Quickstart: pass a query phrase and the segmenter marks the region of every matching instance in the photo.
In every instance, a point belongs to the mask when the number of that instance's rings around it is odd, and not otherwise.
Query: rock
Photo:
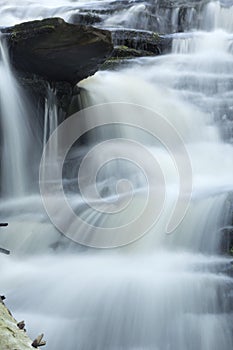
[[[46,80],[55,82],[60,81],[66,81],[73,85],[85,78],[95,73],[100,65],[111,55],[113,49],[111,37],[111,33],[108,31],[88,26],[70,24],[59,18],[51,18],[40,21],[35,21],[23,23],[12,27],[3,29],[2,32],[6,34],[6,39],[9,46],[10,55],[13,66],[20,71],[37,75],[44,77]]]
[[[54,98],[56,101],[56,105],[58,109],[58,123],[60,124],[67,117],[77,112],[81,109],[80,104],[80,90],[77,85],[73,86],[71,83],[65,82],[49,82],[40,76],[27,74],[28,75],[23,74],[18,76],[18,81],[24,90],[25,96],[27,96],[27,99],[35,112],[35,117],[39,122],[40,125],[43,125],[44,121],[44,117],[45,105],[46,100],[51,100],[51,94],[50,96],[51,89],[54,93]]]
[[[100,68],[100,70],[119,70],[119,67],[124,68],[128,67],[130,63],[129,59],[123,58],[110,58],[110,59],[105,61],[104,63]]]
[[[22,330],[25,330],[25,321],[23,321],[25,320],[21,321],[17,323],[17,327]]]
[[[229,254],[233,255],[233,192],[230,192],[227,197],[226,200],[224,208],[225,218],[224,216],[225,221],[219,232],[221,236],[221,252],[225,254]]]
[[[198,27],[199,20],[204,7],[206,2],[204,1],[194,0],[179,0],[167,1],[159,0],[155,2],[153,0],[149,0],[147,4],[147,10],[142,14],[144,17],[144,23],[146,23],[148,30],[157,31],[161,33],[167,33],[184,32],[192,30],[194,28]]]
[[[112,31],[113,43],[117,46],[126,46],[133,49],[142,51],[147,52],[154,55],[158,55],[167,53],[171,51],[172,43],[172,39],[168,36],[162,36],[156,33],[152,32],[141,31],[133,30],[116,30]]]
[[[104,16],[113,15],[118,12],[124,10],[130,9],[134,4],[134,3],[128,0],[116,0],[118,1],[104,2],[103,2],[94,3],[92,5],[91,13],[94,13],[99,15],[100,16]],[[82,9],[81,12],[84,13],[90,13],[90,8],[89,4],[84,2],[82,5]]]
[[[137,50],[133,48],[130,48],[126,46],[122,45],[123,46],[118,46],[114,47],[114,49],[111,59],[114,58],[118,58],[116,59],[123,58],[128,59],[132,58],[148,56],[153,56],[154,54],[155,53],[143,50]]]
[[[32,341],[27,335],[24,331],[18,328],[16,320],[13,318],[9,311],[1,301],[0,304],[0,349],[3,350],[15,350],[13,349],[22,350],[32,350],[33,348],[31,345]]]
[[[77,13],[72,15],[69,20],[69,23],[75,24],[90,25],[91,25],[102,22],[102,18],[98,15],[94,13],[90,12],[85,12],[87,13]]]
[[[114,49],[112,56],[107,60],[106,60],[100,68],[102,70],[116,70],[120,67],[119,66],[123,67],[122,66],[126,67],[130,64],[129,60],[134,58],[141,57],[150,56],[154,56],[154,53],[152,52],[141,50],[137,50],[123,45],[121,46],[115,46]]]
[[[45,98],[48,98],[48,85],[55,91],[56,91],[57,103],[58,108],[63,110],[65,113],[69,108],[73,94],[73,90],[77,88],[68,82],[49,82],[44,78],[40,76],[33,74],[21,74],[17,77],[20,84],[24,89],[32,104],[43,109],[41,111],[42,114],[44,110],[44,106]]]
[[[109,25],[114,27],[125,28],[130,28],[140,30],[147,30],[167,34],[186,31],[197,27],[204,7],[207,1],[193,0],[184,0],[166,1],[162,0],[132,1],[117,0],[119,1],[104,2],[104,7],[100,5],[91,8],[93,12],[101,18],[103,22],[107,20],[105,24],[107,27]],[[87,8],[85,8],[85,2],[82,6],[82,13],[88,13],[90,10],[87,3]],[[112,25],[111,18],[114,18],[115,15],[115,20]]]

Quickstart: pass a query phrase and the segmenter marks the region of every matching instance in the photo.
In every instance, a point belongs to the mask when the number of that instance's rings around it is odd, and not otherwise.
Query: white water
[[[205,6],[204,14],[202,24],[202,29],[212,30],[216,28],[220,28],[232,33],[233,29],[232,17],[233,15],[233,4],[230,2],[226,3],[226,5],[230,5],[230,7],[228,6],[222,6],[220,1],[215,1],[217,2],[211,2]]]
[[[162,0],[155,5],[154,0],[151,1],[151,5],[158,9],[155,13],[151,14],[150,9],[150,4],[143,0],[139,1],[130,1],[127,7],[123,4],[120,8],[116,5],[118,1],[110,0],[54,0],[50,1],[42,0],[24,0],[20,7],[17,0],[2,0],[0,12],[2,20],[0,26],[8,26],[28,20],[42,19],[48,17],[61,17],[68,21],[74,15],[84,10],[91,13],[95,9],[102,8],[116,9],[112,14],[108,15],[104,14],[100,14],[103,20],[102,26],[134,28],[147,30],[149,25],[154,30],[163,33],[170,29],[170,33],[177,32],[179,28],[179,14],[182,10],[184,6],[177,5],[172,7],[166,6]],[[221,1],[199,1],[199,5],[195,4],[192,7],[187,1],[187,10],[185,16],[185,24],[191,30],[199,29],[211,31],[216,28],[224,29],[228,32],[232,32],[232,20],[233,4],[231,0]]]
[[[216,125],[216,119],[225,116],[220,113],[222,104],[228,110],[231,106],[231,85],[232,55],[229,40],[230,34],[222,30],[208,33],[196,32],[191,37],[178,36],[174,41],[173,54],[162,57],[136,60],[129,68],[115,72],[101,72],[79,84],[83,88],[82,101],[84,106],[105,102],[131,102],[152,108],[164,115],[180,133],[183,138],[192,162],[194,190],[190,209],[180,227],[170,236],[163,234],[174,198],[174,187],[177,183],[177,174],[168,152],[156,143],[151,148],[151,139],[137,131],[124,128],[120,130],[123,136],[144,142],[159,161],[168,184],[166,208],[157,225],[141,240],[125,248],[109,251],[82,249],[59,234],[51,225],[42,206],[40,198],[35,192],[28,196],[5,201],[0,205],[1,218],[10,222],[10,228],[1,232],[0,245],[12,250],[12,257],[0,256],[1,276],[1,290],[7,295],[8,303],[17,318],[26,320],[28,329],[32,337],[43,331],[48,341],[48,349],[85,350],[135,349],[172,350],[228,350],[233,347],[231,297],[232,281],[225,273],[230,267],[230,259],[217,256],[221,238],[219,229],[228,223],[225,202],[228,191],[233,190],[233,146],[222,141],[220,131]],[[116,164],[107,168],[103,176],[109,188],[114,188],[116,179],[128,172],[127,168]],[[49,134],[56,125],[56,109],[53,105],[47,114],[48,123],[45,127],[44,135]],[[91,222],[101,220],[100,214],[87,210],[86,215]],[[72,199],[75,207],[80,206],[80,199],[75,195]],[[131,182],[144,186],[140,176]],[[96,135],[101,139],[105,137],[105,130]],[[133,115],[134,120],[141,119],[142,115]],[[111,217],[106,217],[105,224],[111,223]],[[24,14],[31,9],[24,6]],[[48,8],[47,13],[54,14],[52,10]]]
[[[0,36],[0,73],[1,77],[0,82],[0,104],[1,122],[4,132],[3,132],[1,168],[1,186],[2,192],[6,197],[13,196],[21,196],[25,194],[29,185],[30,180],[27,175],[27,167],[28,142],[30,138],[30,127],[27,118],[26,102],[23,94],[15,78],[11,67],[9,63],[8,52],[2,39]]]

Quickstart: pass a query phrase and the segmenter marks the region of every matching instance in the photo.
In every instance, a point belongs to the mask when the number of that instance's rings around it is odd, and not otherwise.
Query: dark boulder
[[[3,29],[2,32],[6,34],[7,41],[9,46],[10,55],[13,66],[18,70],[27,73],[35,74],[43,77],[49,81],[65,81],[74,84],[95,73],[103,62],[111,55],[113,48],[110,32],[89,26],[70,24],[59,18],[51,18],[40,21],[35,21],[23,23],[12,27]]]

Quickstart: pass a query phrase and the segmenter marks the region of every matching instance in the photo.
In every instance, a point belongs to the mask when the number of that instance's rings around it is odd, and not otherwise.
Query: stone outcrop
[[[65,81],[74,84],[95,73],[103,62],[111,55],[113,48],[111,37],[111,33],[109,31],[96,28],[90,26],[78,25],[67,23],[62,18],[50,18],[39,21],[26,22],[12,27],[3,29],[2,32],[6,34],[6,38],[9,48],[10,56],[12,64],[17,70],[25,73],[29,73],[41,76],[50,81]]]
[[[48,85],[55,91],[57,98],[57,103],[58,107],[66,116],[71,114],[79,109],[77,96],[79,92],[75,85],[80,81],[95,73],[99,69],[112,69],[117,66],[127,64],[127,60],[132,58],[165,54],[171,50],[171,38],[151,32],[119,29],[110,31],[92,27],[90,24],[100,20],[97,14],[86,12],[77,14],[73,21],[79,24],[66,23],[62,18],[49,18],[39,21],[32,21],[19,24],[12,27],[2,29],[9,48],[9,53],[12,64],[17,71],[20,84],[23,86],[33,105],[37,105],[38,115],[43,114],[44,108],[44,102],[47,97]],[[113,4],[113,8],[118,5]]]

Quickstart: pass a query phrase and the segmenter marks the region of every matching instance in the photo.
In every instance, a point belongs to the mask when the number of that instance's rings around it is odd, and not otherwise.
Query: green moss
[[[112,70],[117,69],[115,68],[122,64],[124,60],[120,59],[116,57],[112,57],[114,58],[111,58],[107,60],[100,66],[100,70]]]
[[[28,38],[34,36],[34,34],[43,33],[47,33],[55,30],[56,27],[53,25],[45,25],[40,28],[35,28],[35,30],[32,29],[30,32],[30,34],[28,30],[22,30],[22,28],[20,27],[15,26],[11,33],[11,39],[16,40],[20,40],[26,38]]]
[[[130,48],[124,45],[120,45],[122,46],[116,46],[112,55],[112,58],[121,59],[121,58],[128,59],[134,58],[137,57],[150,56],[154,54],[152,53],[147,51]]]
[[[159,34],[154,32],[152,35],[152,38],[157,41],[157,40],[161,39],[160,38]]]

